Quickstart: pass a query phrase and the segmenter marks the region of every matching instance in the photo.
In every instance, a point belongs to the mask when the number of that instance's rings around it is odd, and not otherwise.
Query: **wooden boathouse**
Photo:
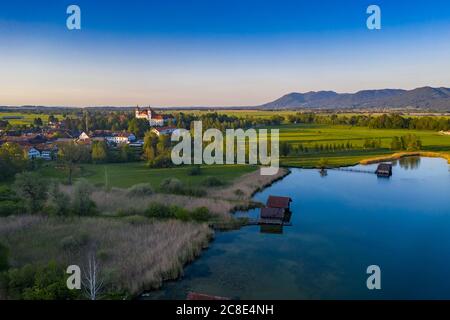
[[[392,164],[386,163],[380,163],[377,168],[375,172],[376,173],[378,177],[391,177],[392,175]]]
[[[290,204],[293,200],[289,197],[274,196],[270,195],[268,199],[265,207],[261,208],[259,220],[259,224],[264,225],[280,225],[289,224],[291,215],[290,208]]]

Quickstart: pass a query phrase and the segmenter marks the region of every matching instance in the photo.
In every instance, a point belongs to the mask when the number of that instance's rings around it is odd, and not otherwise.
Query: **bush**
[[[175,215],[173,211],[170,207],[163,204],[157,203],[152,203],[147,209],[144,214],[148,217],[154,218],[163,219],[175,218]]]
[[[206,195],[206,191],[204,189],[192,187],[184,187],[179,193],[179,194],[184,195],[196,197],[202,197]]]
[[[161,182],[160,187],[163,190],[161,191],[172,193],[182,193],[183,189],[183,183],[179,180],[175,178],[166,178]]]
[[[18,202],[8,200],[6,201],[0,201],[0,216],[4,216],[20,214],[26,211],[26,210],[22,204]]]
[[[66,283],[66,278],[67,276],[63,267],[58,265],[54,262],[51,262],[47,265],[42,266],[34,265],[27,265],[19,269],[11,269],[3,275],[2,284],[8,299],[44,300],[66,300],[79,298],[80,292],[77,290],[68,290]]]
[[[202,184],[207,187],[215,187],[224,185],[224,183],[219,179],[215,177],[207,177],[207,178],[203,180]]]
[[[127,192],[127,195],[131,197],[138,197],[147,196],[153,194],[153,189],[150,183],[139,183],[141,184],[137,184],[129,188]]]
[[[196,165],[196,166],[191,167],[188,172],[188,175],[193,176],[201,175],[202,171],[200,166]]]
[[[96,207],[95,203],[91,200],[90,195],[93,191],[93,187],[86,179],[81,179],[75,184],[74,189],[73,211],[77,214],[81,216],[85,216],[92,215],[96,214]]]
[[[211,215],[207,207],[201,207],[193,210],[191,214],[191,218],[196,221],[200,222],[204,222],[208,221],[211,217]]]
[[[48,185],[46,181],[39,175],[35,173],[31,172],[26,172],[17,174],[13,187],[14,191],[23,202],[28,213],[36,213],[41,211],[43,207],[47,197],[47,193]]]
[[[65,237],[60,241],[60,245],[62,249],[69,251],[74,251],[87,244],[89,240],[89,236],[87,234],[83,233],[82,234],[74,235],[70,235]]]
[[[55,182],[51,185],[49,195],[50,204],[49,202],[49,211],[50,213],[58,216],[62,216],[70,214],[70,197],[63,192],[59,189],[59,184]]]

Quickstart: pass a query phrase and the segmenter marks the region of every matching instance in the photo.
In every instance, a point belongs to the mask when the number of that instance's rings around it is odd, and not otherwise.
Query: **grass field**
[[[28,125],[33,124],[34,119],[37,118],[41,118],[45,125],[48,121],[49,114],[30,113],[12,112],[0,112],[0,120],[6,120],[12,125]],[[54,116],[60,119],[62,119],[63,118],[61,114],[54,114]],[[4,117],[17,117],[22,119],[4,119]]]
[[[161,169],[148,168],[143,162],[131,162],[133,163],[103,164],[90,164],[82,165],[80,170],[76,176],[85,178],[95,185],[107,185],[111,187],[127,188],[139,183],[150,183],[154,188],[158,188],[161,182],[166,178],[177,178],[187,185],[194,187],[201,187],[202,181],[209,176],[213,176],[219,179],[225,183],[229,183],[242,175],[256,170],[256,166],[236,165],[222,165],[202,166],[201,175],[189,175],[191,167],[186,166]],[[61,169],[56,169],[51,163],[41,169],[44,176],[63,180],[67,178],[67,173]]]
[[[415,134],[422,140],[423,150],[439,152],[450,152],[450,136],[445,136],[433,131],[404,130],[384,129],[371,129],[363,127],[339,126],[315,125],[284,125],[277,127],[267,127],[280,129],[280,141],[284,141],[295,147],[300,144],[309,148],[313,148],[315,144],[340,144],[350,142],[355,149],[354,150],[330,152],[318,152],[312,151],[299,155],[285,157],[280,160],[283,166],[293,166],[314,167],[321,158],[326,158],[331,166],[350,165],[355,164],[364,159],[394,153],[390,148],[390,144],[394,136],[401,136],[409,134]],[[373,150],[372,149],[364,150],[363,146],[365,139],[380,139],[382,144],[381,148]]]

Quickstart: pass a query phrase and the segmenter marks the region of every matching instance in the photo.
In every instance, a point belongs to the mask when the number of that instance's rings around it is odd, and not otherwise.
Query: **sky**
[[[398,88],[409,89],[424,86],[450,86],[450,0],[409,1],[403,0],[335,0],[313,1],[291,0],[132,0],[125,1],[87,0],[18,0],[12,1],[0,0],[0,105],[95,106],[130,106],[134,105],[171,106],[247,106],[263,104],[288,93],[327,90],[350,92],[366,89]],[[366,25],[367,16],[366,9],[371,3],[381,7],[381,30],[369,30]],[[66,26],[67,8],[72,3],[81,8],[81,30],[68,30]]]

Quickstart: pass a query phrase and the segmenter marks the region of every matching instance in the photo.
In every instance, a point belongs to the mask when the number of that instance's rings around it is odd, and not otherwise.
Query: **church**
[[[162,115],[158,114],[151,108],[150,107],[141,109],[137,106],[135,112],[135,117],[138,119],[146,119],[151,127],[159,127],[164,126],[164,118]]]

